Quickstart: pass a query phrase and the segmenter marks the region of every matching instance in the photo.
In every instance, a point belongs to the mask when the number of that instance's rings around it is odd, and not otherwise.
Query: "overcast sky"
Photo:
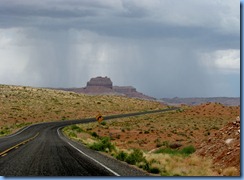
[[[219,96],[240,97],[240,0],[234,0],[43,0],[39,1],[27,0],[0,0],[0,84],[9,84],[42,87],[84,87],[90,78],[98,76],[109,76],[115,85],[130,85],[136,87],[142,93],[159,98],[164,97],[208,97]]]

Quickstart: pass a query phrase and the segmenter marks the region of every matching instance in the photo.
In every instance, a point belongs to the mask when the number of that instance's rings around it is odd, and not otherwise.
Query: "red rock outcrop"
[[[91,80],[87,82],[87,87],[95,87],[93,86],[98,87],[103,87],[107,88],[112,89],[113,85],[113,84],[110,78],[106,77],[97,77],[95,78],[91,78]]]
[[[137,92],[136,88],[135,88],[131,86],[113,86],[113,83],[110,78],[106,77],[99,77],[101,76],[94,78],[89,79],[91,80],[87,82],[87,86],[83,88],[59,88],[59,90],[70,91],[72,91],[77,93],[92,94],[90,95],[105,94],[126,96],[128,97],[144,99],[151,100],[155,100],[157,99],[152,97],[142,94],[144,93]]]

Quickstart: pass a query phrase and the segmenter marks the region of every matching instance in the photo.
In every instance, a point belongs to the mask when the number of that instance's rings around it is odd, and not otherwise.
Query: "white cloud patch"
[[[216,67],[226,70],[235,71],[240,71],[240,51],[238,50],[220,50],[215,52],[215,63]]]
[[[218,50],[211,53],[206,53],[201,55],[201,59],[200,60],[202,64],[212,70],[217,70],[223,73],[240,73],[240,50],[234,49],[230,49],[226,50]]]
[[[16,30],[14,29],[0,29],[0,49],[4,49],[8,48],[12,43],[13,45],[13,42],[15,39]]]
[[[0,62],[0,83],[11,84],[28,84],[24,76],[25,72],[24,71],[25,67],[28,62],[29,57],[28,56],[29,52],[28,54],[29,49],[24,47],[15,47],[13,48],[7,48],[1,49],[0,47],[0,53],[1,57]]]

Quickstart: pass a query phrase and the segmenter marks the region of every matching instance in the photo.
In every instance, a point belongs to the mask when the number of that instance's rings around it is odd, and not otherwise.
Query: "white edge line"
[[[69,142],[65,141],[66,142],[75,149],[85,156],[92,160],[106,169],[112,173],[117,176],[121,176],[120,175],[111,169],[95,159],[88,155],[84,153],[84,152],[77,148]],[[63,139],[60,135],[59,129],[61,128],[58,128],[57,130],[59,137]]]
[[[16,133],[5,136],[1,137],[3,139],[10,138],[15,136],[21,133],[29,128],[31,126],[26,126],[28,127],[25,127],[19,131],[16,132]]]
[[[0,139],[4,139],[13,137],[21,133],[31,127],[34,126],[41,124],[50,123],[48,122],[42,122],[40,123],[32,124],[21,129],[15,133],[8,135],[0,137]]]

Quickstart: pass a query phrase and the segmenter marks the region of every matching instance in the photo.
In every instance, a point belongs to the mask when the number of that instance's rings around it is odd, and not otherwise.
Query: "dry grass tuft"
[[[225,176],[239,176],[239,172],[238,172],[237,168],[233,167],[227,167],[229,168],[225,168],[222,173],[224,177]]]
[[[212,176],[217,174],[213,172],[211,168],[212,164],[211,160],[201,158],[201,157],[194,155],[192,155],[188,157],[178,156],[174,156],[167,154],[146,154],[146,161],[151,162],[151,166],[159,169],[162,176]]]

